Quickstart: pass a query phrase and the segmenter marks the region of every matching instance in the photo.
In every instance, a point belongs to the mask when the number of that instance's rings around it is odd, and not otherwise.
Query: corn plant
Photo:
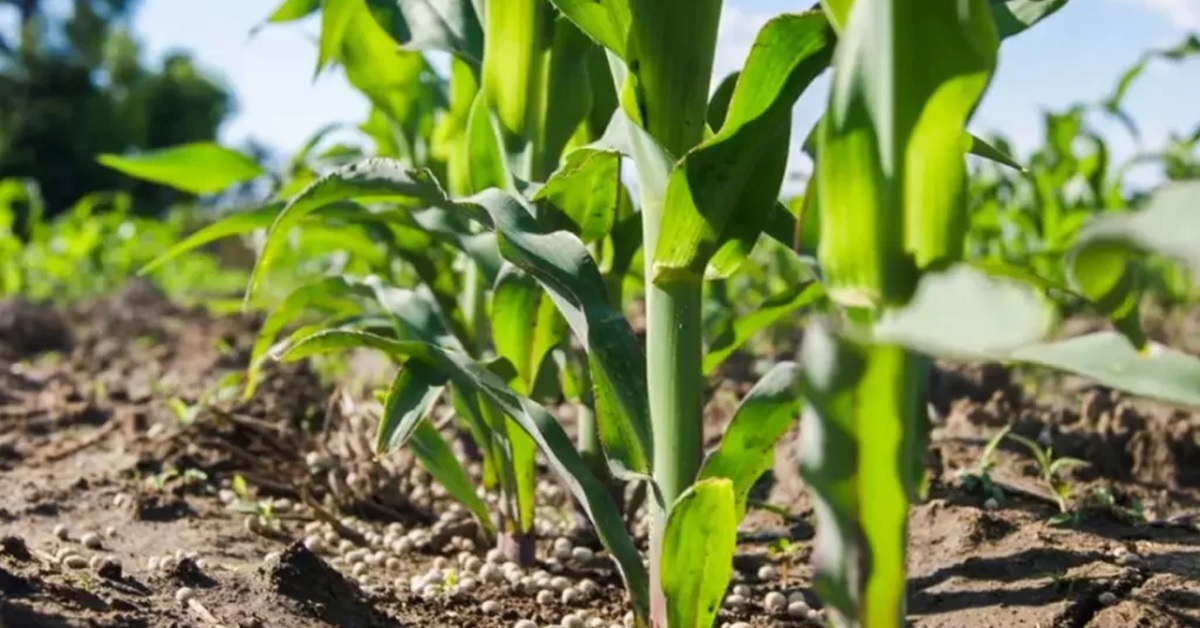
[[[711,627],[729,580],[738,527],[753,483],[771,466],[775,443],[801,411],[802,474],[817,499],[816,587],[836,624],[887,627],[903,625],[907,507],[915,492],[925,438],[923,381],[931,355],[1024,362],[1081,373],[1110,386],[1177,402],[1200,403],[1197,361],[1125,331],[1045,343],[1055,312],[1029,284],[964,263],[968,151],[1012,165],[1001,150],[963,132],[990,82],[999,42],[1053,13],[1066,1],[906,0],[827,0],[811,11],[778,15],[761,29],[742,70],[714,91],[709,88],[721,0],[492,0],[371,1],[371,16],[407,48],[450,50],[463,95],[477,89],[461,125],[443,132],[464,141],[439,152],[465,170],[391,156],[353,162],[317,178],[276,206],[247,293],[256,294],[293,228],[325,215],[366,217],[433,214],[470,225],[454,233],[490,234],[502,263],[489,298],[496,355],[489,356],[423,332],[427,324],[393,307],[385,325],[330,319],[292,334],[269,355],[286,361],[360,346],[382,351],[401,365],[385,397],[379,446],[421,449],[433,400],[446,389],[458,395],[459,414],[497,435],[514,487],[526,483],[534,446],[542,451],[588,516],[624,578],[637,625]],[[778,363],[748,392],[714,453],[701,456],[703,376],[737,340],[710,343],[705,361],[704,285],[736,276],[763,235],[793,246],[797,228],[807,234],[818,259],[811,292],[792,307],[819,306],[830,314],[807,328],[799,361]],[[1164,230],[1198,194],[1194,186],[1166,188],[1140,213],[1116,215],[1083,229],[1066,259],[1075,290],[1115,320],[1128,321],[1135,293],[1125,280],[1126,262],[1143,250],[1159,251],[1197,265],[1195,233]],[[576,396],[593,414],[596,438],[573,443],[534,390],[547,355],[562,345],[546,322],[559,315],[583,353],[585,383]],[[832,64],[834,78],[827,109],[807,145],[818,167],[803,201],[789,208],[777,200],[785,170],[792,107],[806,87]],[[607,476],[646,487],[653,517],[647,564],[626,530]],[[620,308],[618,282],[640,247],[648,326],[644,353]],[[578,101],[580,90],[553,99],[560,70],[569,79],[607,77],[617,102],[596,120]],[[333,59],[340,27],[356,1],[325,2],[321,59]],[[638,199],[626,199],[616,176],[623,158],[633,159]],[[567,64],[590,41],[603,48],[606,63]],[[524,522],[519,516],[509,535],[519,540]]]

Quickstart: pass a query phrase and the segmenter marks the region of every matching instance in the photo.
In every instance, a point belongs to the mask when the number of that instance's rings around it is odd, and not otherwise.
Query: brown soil
[[[321,362],[273,367],[254,396],[243,400],[232,378],[244,367],[258,320],[251,316],[219,317],[171,306],[150,288],[136,283],[120,294],[60,311],[10,303],[0,304],[0,627],[105,626],[117,627],[513,626],[519,618],[555,625],[568,609],[502,583],[481,582],[471,593],[427,596],[409,586],[413,577],[484,553],[473,525],[402,452],[378,460],[369,451],[373,419],[363,386],[332,388],[318,373]],[[1015,374],[992,364],[939,371],[931,384],[930,495],[911,510],[910,625],[926,628],[1200,626],[1200,533],[1191,518],[1200,495],[1200,416],[1125,398],[1108,391],[1057,385],[1053,394],[1031,398]],[[764,480],[758,496],[795,514],[789,518],[763,510],[752,511],[736,563],[739,582],[751,588],[750,604],[721,613],[720,623],[745,621],[755,626],[816,626],[814,620],[769,614],[760,602],[767,591],[800,592],[811,606],[820,606],[810,586],[811,507],[795,472],[795,430],[779,449],[774,477]],[[1088,459],[1092,466],[1065,472],[1072,517],[1060,522],[1058,502],[1039,480],[1031,456],[1016,443],[1004,442],[988,475],[995,491],[985,492],[971,479],[986,440],[1005,424],[1021,435],[1052,444],[1056,454]],[[591,578],[599,587],[570,610],[620,625],[625,603],[618,578],[606,561],[540,560],[537,569],[572,580]],[[714,444],[746,384],[731,379],[715,386],[707,417]],[[572,520],[560,489],[544,485],[545,519]],[[273,515],[257,517],[251,501],[275,498]],[[780,574],[771,582],[758,579],[759,568],[769,561]],[[252,500],[233,491],[235,474],[246,480]]]

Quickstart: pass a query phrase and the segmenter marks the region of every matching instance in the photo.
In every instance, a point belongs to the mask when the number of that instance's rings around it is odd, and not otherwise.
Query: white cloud
[[[1153,11],[1159,12],[1170,19],[1175,27],[1181,30],[1200,28],[1200,0],[1126,0],[1143,6]]]

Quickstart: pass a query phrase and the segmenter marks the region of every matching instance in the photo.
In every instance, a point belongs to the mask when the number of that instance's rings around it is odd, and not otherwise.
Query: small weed
[[[990,470],[995,467],[997,462],[995,453],[1001,440],[1011,432],[1011,426],[1007,426],[995,434],[987,443],[981,453],[974,470],[961,470],[958,475],[959,482],[963,490],[969,493],[981,493],[985,501],[990,498],[995,500],[999,504],[1004,504],[1005,496],[1003,489],[993,481],[990,475]]]
[[[1043,447],[1031,439],[1015,434],[1006,434],[1006,437],[1023,445],[1032,453],[1039,467],[1040,473],[1040,478],[1051,490],[1062,514],[1069,513],[1068,500],[1070,496],[1070,486],[1059,477],[1061,471],[1069,468],[1088,466],[1088,462],[1075,458],[1066,457],[1054,458],[1052,447]]]

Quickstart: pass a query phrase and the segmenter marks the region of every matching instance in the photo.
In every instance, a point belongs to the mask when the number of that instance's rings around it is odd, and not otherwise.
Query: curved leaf
[[[734,89],[722,127],[717,134],[686,154],[669,176],[662,227],[654,254],[654,282],[668,281],[675,277],[688,281],[698,281],[718,247],[734,238],[749,252],[776,204],[786,168],[792,106],[806,88],[829,64],[835,38],[822,12],[777,15],[760,31]]]
[[[697,482],[681,494],[670,511],[662,540],[661,573],[662,591],[666,599],[668,624],[671,628],[710,628],[713,624],[732,576],[734,555],[737,542],[737,524],[733,484],[726,478],[707,478]]]
[[[279,359],[292,361],[320,353],[362,347],[376,349],[392,356],[419,361],[442,373],[457,386],[487,398],[520,425],[534,440],[593,522],[601,542],[614,558],[624,578],[636,612],[642,618],[648,613],[647,576],[639,554],[625,529],[622,517],[606,487],[598,481],[554,417],[540,405],[517,394],[496,375],[464,354],[447,350],[428,343],[409,341],[396,341],[374,334],[352,331],[328,330],[305,337],[278,352]]]
[[[560,11],[586,35],[622,59],[626,58],[626,48],[632,19],[629,0],[550,0]]]
[[[794,285],[784,292],[773,295],[752,311],[735,319],[730,326],[712,341],[704,357],[703,368],[706,375],[710,375],[733,353],[758,332],[798,309],[812,304],[825,296],[824,287],[818,282],[809,282],[804,284]]]
[[[651,444],[644,359],[635,335],[621,312],[609,303],[605,281],[583,242],[565,230],[545,234],[523,202],[512,194],[493,188],[461,201],[451,200],[427,169],[408,170],[401,162],[377,157],[341,168],[314,182],[287,204],[272,226],[251,276],[247,299],[253,293],[276,254],[285,233],[307,215],[333,202],[354,198],[396,201],[418,206],[441,207],[496,231],[498,249],[503,257],[534,277],[547,291],[588,353],[594,381],[597,417],[606,452],[634,470],[647,470]]]
[[[269,228],[278,212],[283,207],[283,203],[274,203],[251,211],[234,213],[202,228],[172,246],[168,250],[139,269],[138,274],[143,275],[149,273],[170,261],[214,241],[236,235],[243,235],[259,229]]]
[[[572,230],[586,243],[594,242],[609,234],[613,227],[622,198],[629,195],[620,178],[621,156],[619,152],[582,147],[566,154],[564,162],[532,197],[532,200],[546,200],[562,212],[572,225]]]
[[[1069,0],[992,0],[992,12],[999,36],[1003,39],[1020,33],[1053,14],[1066,5]]]
[[[420,421],[408,443],[409,447],[421,462],[427,471],[446,489],[448,493],[470,510],[484,529],[488,536],[494,538],[496,531],[485,504],[476,494],[474,484],[451,448],[437,431],[426,421]]]
[[[367,0],[376,20],[394,40],[408,50],[443,51],[452,53],[470,62],[477,68],[482,63],[484,35],[480,19],[471,0]]]
[[[566,328],[554,305],[533,278],[513,265],[505,264],[496,281],[491,302],[491,321],[493,341],[499,354],[510,361],[517,370],[519,385],[513,387],[520,393],[530,395],[546,356],[565,338]]]
[[[795,362],[780,362],[758,381],[742,401],[725,431],[719,446],[706,460],[699,474],[700,478],[728,478],[732,483],[736,512],[736,521],[740,522],[745,516],[747,499],[751,489],[763,474],[773,468],[775,448],[779,440],[797,420],[802,401],[802,369]]]
[[[1103,215],[1083,228],[1075,245],[1066,257],[1065,263],[1071,286],[1100,307],[1135,346],[1142,347],[1147,342],[1141,329],[1138,308],[1139,295],[1133,282],[1133,266],[1147,255],[1162,256],[1182,264],[1195,282],[1200,282],[1200,181],[1191,181],[1168,184],[1155,191],[1146,207],[1134,212]]]
[[[190,193],[199,195],[219,192],[235,184],[252,180],[262,175],[264,171],[255,160],[244,154],[211,142],[193,142],[127,156],[100,154],[96,160],[103,165],[131,177],[171,187]]]

